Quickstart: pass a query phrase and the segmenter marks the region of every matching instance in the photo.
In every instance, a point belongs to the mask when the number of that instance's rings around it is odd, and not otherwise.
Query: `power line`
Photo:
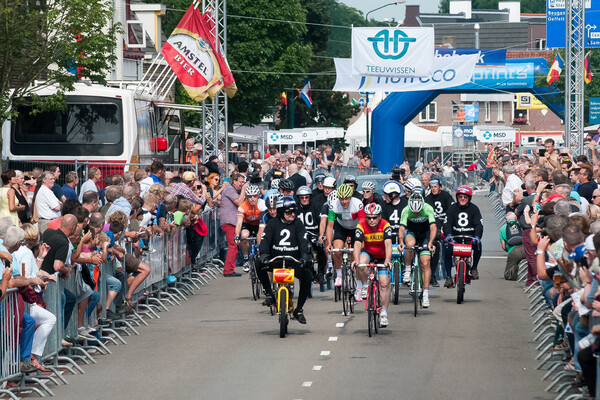
[[[336,75],[335,71],[310,72],[289,72],[267,71],[258,71],[238,70],[231,70],[232,72],[237,73],[252,73],[256,74],[277,75],[301,75],[322,76],[320,75],[331,76]]]

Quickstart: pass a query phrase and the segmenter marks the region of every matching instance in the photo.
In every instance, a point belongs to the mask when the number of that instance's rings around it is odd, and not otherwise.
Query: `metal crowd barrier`
[[[77,303],[74,308],[69,324],[63,330],[63,291],[67,289],[76,295],[77,279],[82,279],[73,272],[67,280],[59,278],[57,282],[49,282],[44,294],[46,309],[58,318],[48,337],[42,358],[44,365],[51,371],[52,375],[35,374],[23,375],[20,370],[18,322],[15,318],[17,291],[10,289],[0,305],[0,396],[5,395],[12,399],[18,399],[14,392],[32,390],[42,397],[54,395],[49,385],[69,384],[63,372],[83,375],[85,365],[95,363],[97,355],[112,353],[107,344],[119,345],[127,343],[123,337],[138,333],[135,327],[143,324],[148,325],[146,319],[160,318],[159,311],[169,311],[165,304],[178,305],[196,290],[221,274],[223,262],[217,258],[226,244],[219,225],[217,208],[206,208],[200,216],[207,226],[208,231],[196,260],[186,261],[187,246],[186,233],[182,227],[169,235],[151,237],[149,244],[150,250],[141,258],[150,268],[150,274],[134,294],[135,310],[132,314],[113,321],[109,326],[99,326],[95,341],[77,339]],[[105,317],[105,310],[107,291],[107,277],[114,275],[116,261],[110,260],[100,265],[101,274],[97,284],[103,311],[98,317]],[[73,346],[63,346],[64,337],[76,339]],[[5,387],[4,382],[16,382],[16,387]],[[169,275],[176,277],[174,283],[168,280]],[[121,290],[124,294],[127,290],[126,284]],[[96,318],[95,310],[89,317]]]

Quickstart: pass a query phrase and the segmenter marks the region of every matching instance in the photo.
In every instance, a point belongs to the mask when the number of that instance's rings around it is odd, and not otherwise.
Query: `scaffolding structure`
[[[583,154],[584,116],[584,55],[585,51],[584,44],[585,23],[584,19],[585,13],[585,0],[566,0],[565,4],[566,20],[566,44],[565,42],[566,66],[565,107],[566,111],[565,122],[565,143],[575,155]]]

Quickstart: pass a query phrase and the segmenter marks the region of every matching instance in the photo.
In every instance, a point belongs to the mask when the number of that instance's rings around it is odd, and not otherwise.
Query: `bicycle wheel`
[[[461,304],[464,299],[465,283],[465,274],[466,264],[464,260],[460,260],[457,264],[457,304]]]
[[[412,275],[412,281],[411,285],[413,289],[413,293],[412,294],[413,298],[414,310],[414,316],[416,317],[418,313],[419,293],[419,279],[418,272],[420,268],[418,264],[413,266]]]
[[[348,273],[346,267],[346,265],[342,265],[342,282],[341,291],[342,301],[343,311],[343,315],[346,316],[349,314],[349,301],[348,286],[347,277]]]
[[[356,285],[356,281],[354,276],[354,272],[350,269],[348,274],[349,290],[349,307],[350,313],[354,312],[355,299]]]
[[[284,338],[287,332],[288,316],[288,291],[284,289],[280,290],[278,309],[279,309],[280,335],[280,338]]]
[[[335,286],[334,287],[334,301],[337,302],[340,298],[341,300],[341,287]],[[334,277],[334,282],[338,272],[337,268],[335,271],[336,271]]]
[[[260,297],[260,281],[259,283],[258,281],[259,285],[257,285],[258,277],[257,279],[256,268],[254,262],[254,258],[250,256],[249,260],[250,264],[250,277],[252,289],[253,300],[255,301],[259,299]]]
[[[392,275],[393,283],[392,287],[393,293],[393,302],[396,306],[399,302],[400,282],[401,277],[400,276],[400,262],[396,260],[393,265],[393,277]]]
[[[371,337],[374,330],[374,322],[373,318],[374,314],[373,312],[374,308],[373,287],[373,283],[371,280],[368,287],[367,304],[368,326],[368,333],[369,337]]]
[[[374,295],[373,296],[375,302],[375,306],[373,310],[373,312],[374,330],[376,334],[379,332],[380,322],[380,318],[379,311],[381,306],[380,299],[379,285],[376,281],[373,286]]]

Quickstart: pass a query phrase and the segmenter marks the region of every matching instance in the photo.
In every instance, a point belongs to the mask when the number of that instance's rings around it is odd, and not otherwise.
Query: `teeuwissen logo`
[[[390,31],[385,29],[380,31],[372,37],[367,38],[367,40],[373,43],[373,48],[377,56],[383,59],[388,59],[397,60],[403,57],[408,50],[410,43],[416,42],[416,38],[412,38],[402,31],[398,29],[393,32],[393,37],[390,37]],[[383,49],[381,50],[381,44],[383,44]]]

